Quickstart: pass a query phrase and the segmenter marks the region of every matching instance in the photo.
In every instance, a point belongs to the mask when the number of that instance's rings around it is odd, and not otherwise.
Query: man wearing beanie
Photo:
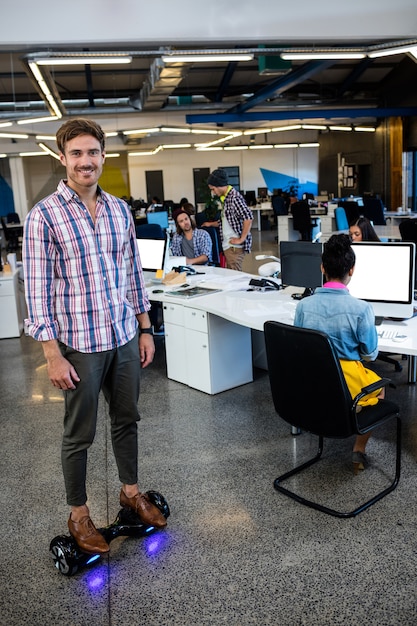
[[[225,255],[228,268],[241,271],[245,253],[250,253],[252,242],[251,228],[253,217],[252,211],[248,208],[243,196],[230,185],[229,185],[226,171],[222,169],[216,169],[209,176],[207,180],[208,185],[213,194],[219,197],[222,205],[222,213],[219,227],[223,250]]]
[[[173,256],[185,256],[187,265],[197,264],[202,265],[206,264],[212,260],[212,242],[209,234],[204,229],[197,229],[193,217],[184,209],[178,209],[173,215],[176,225],[176,233],[173,237],[171,243],[171,251]]]

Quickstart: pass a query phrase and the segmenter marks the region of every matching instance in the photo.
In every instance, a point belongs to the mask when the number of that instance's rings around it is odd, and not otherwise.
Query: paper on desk
[[[231,280],[230,277],[223,277],[217,276],[212,278],[208,278],[198,281],[206,287],[216,289],[220,289],[230,291],[238,290],[244,288],[248,288],[249,280],[247,276],[238,277]]]

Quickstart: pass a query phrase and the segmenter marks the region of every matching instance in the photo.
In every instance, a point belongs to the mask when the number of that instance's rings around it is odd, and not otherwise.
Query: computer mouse
[[[155,294],[163,293],[165,291],[162,289],[155,289],[151,292]]]

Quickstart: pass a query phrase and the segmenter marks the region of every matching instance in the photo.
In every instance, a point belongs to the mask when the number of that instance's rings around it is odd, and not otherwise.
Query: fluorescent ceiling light
[[[118,56],[113,54],[108,56],[90,56],[86,55],[74,56],[37,58],[36,63],[41,66],[58,65],[64,65],[109,64],[127,64],[132,62],[132,57],[127,55],[122,55]]]
[[[192,63],[197,62],[218,62],[241,61],[250,61],[254,59],[254,54],[242,54],[237,53],[223,54],[203,54],[175,54],[162,56],[162,61],[165,63],[176,63],[187,62]]]
[[[253,145],[248,147],[250,148],[248,149],[253,150],[270,149],[271,149],[275,146],[271,145]]]
[[[366,56],[364,53],[338,52],[309,52],[305,52],[283,53],[280,55],[283,60],[325,60],[329,59],[332,60],[355,59],[362,59]]]
[[[39,86],[47,101],[50,107],[58,119],[62,118],[62,113],[49,88],[39,68],[35,62],[31,61],[28,65]]]
[[[0,137],[3,138],[22,139],[28,139],[29,137],[30,136],[26,134],[10,133],[4,133],[0,132]]]
[[[116,157],[120,157],[120,153],[107,153],[107,151],[105,157],[106,159]]]
[[[326,130],[327,128],[327,126],[323,125],[305,124],[303,124],[302,127],[302,129],[321,130]]]
[[[245,146],[244,145],[240,146],[225,146],[224,148],[225,152],[227,150],[231,151],[236,150],[247,150],[249,146]]]
[[[43,122],[54,121],[58,120],[58,116],[43,116],[45,117],[23,119],[16,122],[18,123],[16,124],[21,125],[34,123]]]
[[[56,138],[55,135],[36,135],[35,138],[38,141],[55,141]]]
[[[352,128],[349,126],[329,126],[329,129],[333,131],[352,131]]]
[[[299,124],[297,125],[290,125],[273,128],[272,127],[271,132],[279,132],[284,131],[297,130],[301,129],[301,125]]]
[[[114,137],[118,136],[118,132],[114,131],[115,132],[106,132],[105,135],[108,139],[110,137]]]
[[[131,157],[140,156],[152,156],[156,154],[161,150],[162,150],[162,146],[158,146],[155,150],[150,151],[130,152],[129,151],[128,156],[133,156]]]
[[[373,127],[362,127],[358,126],[353,129],[357,132],[374,132],[377,130]]]
[[[131,130],[127,130],[123,131],[124,136],[125,135],[142,134],[150,134],[159,132],[160,129],[157,127],[152,127],[154,128],[150,128]]]
[[[409,46],[404,46],[388,49],[382,49],[373,51],[368,53],[368,58],[376,58],[388,56],[405,53],[409,53],[413,55],[413,56],[417,58],[417,45]]]
[[[54,158],[58,160],[60,160],[59,157],[60,156],[42,142],[41,141],[38,145],[40,146],[45,153],[47,153]]]
[[[191,133],[196,134],[210,134],[215,135],[219,134],[219,131],[215,130],[207,129],[197,129],[193,128],[195,129],[191,129]]]
[[[205,147],[203,144],[199,146],[195,145],[197,151],[219,151],[223,150],[223,147],[219,146],[215,147]]]
[[[4,123],[0,123],[0,128],[8,127],[12,126],[12,122],[2,122]]]
[[[8,155],[4,153],[0,153],[0,158],[6,158]]]
[[[317,142],[313,142],[309,143],[300,143],[299,146],[300,148],[315,147],[319,147],[320,144]]]
[[[274,148],[280,149],[293,148],[297,148],[298,146],[298,144],[296,143],[292,144],[276,144],[275,143]]]
[[[41,156],[46,156],[46,151],[43,151],[39,152],[23,152],[19,153],[19,156],[22,157]]]
[[[176,133],[184,133],[189,134],[191,133],[191,129],[189,128],[185,128],[165,127],[161,127],[161,132]]]
[[[272,130],[267,128],[265,129],[247,130],[243,132],[243,135],[254,135],[268,133]]]
[[[190,148],[191,146],[191,144],[163,144],[162,147],[164,149],[175,149]]]

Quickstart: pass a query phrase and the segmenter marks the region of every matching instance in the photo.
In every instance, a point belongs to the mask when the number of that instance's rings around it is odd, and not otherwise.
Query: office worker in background
[[[297,305],[294,322],[295,326],[317,330],[326,333],[331,339],[340,361],[347,385],[353,398],[367,385],[381,379],[376,373],[364,367],[361,361],[373,361],[378,355],[378,340],[374,322],[374,314],[371,305],[350,295],[347,287],[354,271],[355,257],[348,234],[333,235],[324,245],[322,259],[322,271],[325,276],[325,282],[322,288],[317,288],[312,296],[304,298]],[[355,473],[366,468],[369,462],[365,450],[370,433],[356,436],[352,457]],[[384,396],[384,388],[365,396],[359,402],[360,407],[375,404]]]
[[[228,182],[227,172],[222,169],[216,169],[208,176],[207,183],[212,193],[220,198],[222,207],[221,218],[219,222],[219,226],[222,245],[228,268],[241,271],[244,257],[245,254],[250,253],[252,244],[251,228],[253,219],[253,213],[248,207],[242,195],[231,186]]]
[[[203,265],[212,261],[212,241],[208,233],[204,230],[196,228],[195,220],[186,209],[178,209],[172,214],[176,225],[176,232],[171,241],[171,252],[173,256],[185,256],[187,265]]]
[[[379,242],[380,240],[373,226],[369,220],[365,217],[361,217],[349,226],[349,232],[352,242],[369,241],[374,241]]]
[[[140,368],[149,365],[153,360],[155,348],[148,313],[149,305],[136,244],[136,237],[130,209],[125,202],[103,191],[98,185],[105,157],[105,136],[101,127],[91,120],[73,118],[61,126],[56,137],[61,163],[66,169],[66,180],[61,180],[56,192],[39,202],[28,214],[25,224],[23,255],[28,316],[26,326],[31,336],[42,343],[49,378],[55,387],[63,390],[65,407],[64,427],[61,456],[68,504],[71,508],[68,524],[70,532],[82,550],[91,553],[109,552],[109,546],[92,522],[87,504],[86,482],[87,452],[95,436],[99,395],[102,390],[109,407],[112,443],[121,483],[120,504],[135,510],[143,522],[159,527],[165,526],[166,522],[160,511],[139,492],[137,481],[138,463],[137,429]]]

